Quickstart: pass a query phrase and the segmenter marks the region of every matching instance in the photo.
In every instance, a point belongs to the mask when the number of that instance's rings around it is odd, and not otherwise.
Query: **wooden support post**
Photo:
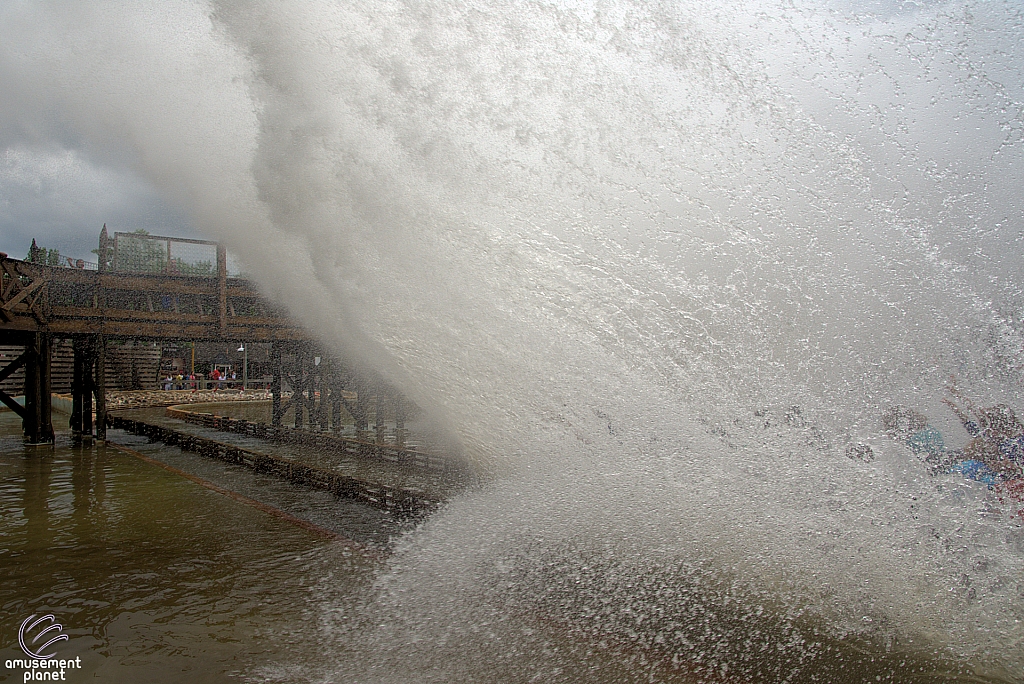
[[[404,398],[401,394],[396,394],[394,398],[394,407],[396,427],[395,429],[396,445],[401,448],[404,448],[407,439],[408,433],[405,427],[406,413]]]
[[[49,333],[35,333],[31,341],[26,360],[25,389],[25,413],[23,417],[23,429],[25,436],[30,444],[44,444],[53,442],[54,436],[52,425],[51,400],[50,353],[51,341]]]
[[[294,417],[294,428],[301,429],[304,424],[304,416],[305,402],[304,393],[307,387],[306,362],[308,355],[308,349],[305,345],[301,345],[298,349],[296,355],[296,385],[293,389],[293,399],[292,403],[295,412]]]
[[[52,336],[48,333],[37,334],[40,373],[39,374],[39,390],[38,421],[40,428],[40,443],[52,443],[54,439],[54,432],[52,424],[52,378],[51,374],[52,350]]]
[[[270,354],[272,376],[271,383],[272,405],[272,411],[271,424],[276,427],[280,427],[282,419],[281,400],[283,367],[282,369],[282,352],[280,343],[273,341]]]
[[[90,338],[76,340],[82,350],[81,357],[81,383],[78,390],[72,388],[81,405],[81,417],[79,421],[79,428],[83,437],[92,437],[92,394],[96,389],[96,383],[93,378],[93,374],[96,364],[96,345]]]
[[[73,441],[81,441],[83,434],[82,418],[83,406],[83,394],[86,393],[84,375],[85,358],[84,339],[76,337],[72,342],[73,353],[72,372],[72,384],[71,388],[72,398],[72,409],[69,421]]]
[[[386,429],[385,418],[386,397],[384,389],[381,383],[377,383],[376,394],[375,419],[375,440],[377,444],[383,444],[385,440]]]
[[[106,440],[106,426],[107,416],[105,394],[106,382],[105,378],[106,360],[106,338],[102,335],[97,335],[95,345],[95,382],[93,386],[96,405],[96,438],[100,440]]]
[[[95,384],[94,375],[96,363],[96,347],[92,340],[86,340],[86,353],[83,359],[83,382],[81,400],[82,409],[81,422],[81,429],[83,436],[93,437],[93,415]]]
[[[92,437],[93,420],[92,415],[93,406],[92,395],[94,390],[93,371],[95,360],[95,348],[90,339],[77,337],[73,341],[72,411],[69,422],[73,437],[76,441]]]

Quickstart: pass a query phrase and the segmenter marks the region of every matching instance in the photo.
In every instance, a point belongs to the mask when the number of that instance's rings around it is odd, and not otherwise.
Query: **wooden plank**
[[[35,332],[40,330],[40,324],[34,317],[23,315],[13,315],[9,321],[4,321],[0,322],[0,332]]]
[[[129,320],[143,323],[158,322],[178,322],[195,324],[210,325],[216,324],[217,320],[216,316],[197,314],[183,313],[176,313],[172,311],[152,311],[114,308],[72,307],[55,306],[51,308],[51,316],[63,318],[81,318],[85,319],[96,318],[111,320]]]
[[[109,291],[126,290],[134,292],[150,292],[164,294],[186,294],[216,296],[218,292],[216,281],[211,279],[207,282],[202,280],[178,277],[162,276],[105,274],[98,277],[99,284]]]
[[[214,326],[218,324],[218,317],[213,315],[176,313],[172,311],[143,311],[127,309],[55,306],[51,310],[51,318],[91,320],[126,321],[144,323],[173,323],[189,325],[205,325]],[[299,327],[291,318],[263,316],[237,316],[228,318],[228,327],[240,327],[250,331],[255,330]]]

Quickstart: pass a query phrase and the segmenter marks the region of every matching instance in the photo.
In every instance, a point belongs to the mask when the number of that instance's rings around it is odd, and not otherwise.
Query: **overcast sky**
[[[127,36],[173,63],[182,61],[162,44],[169,41],[188,46],[187,36],[200,34],[181,17],[208,16],[211,8],[195,2],[170,2],[138,11],[129,4],[40,2],[0,3],[0,156],[0,250],[24,259],[33,238],[43,247],[56,248],[68,256],[93,260],[99,233],[104,222],[112,232],[145,229],[152,233],[201,238],[186,214],[175,209],[150,182],[151,175],[139,164],[143,153],[137,132],[108,114],[84,113],[83,102],[125,111],[139,91],[160,87],[163,76],[150,68],[129,43]],[[166,109],[174,103],[175,93],[167,91]],[[158,129],[152,121],[139,124]]]
[[[95,256],[89,252],[97,247],[97,238],[104,223],[110,231],[131,231],[142,228],[152,233],[188,237],[198,236],[189,221],[164,202],[159,193],[137,175],[127,170],[113,168],[94,163],[72,150],[15,146],[0,152],[0,250],[18,258],[24,258],[33,239],[42,247],[59,250],[64,255],[95,261]]]

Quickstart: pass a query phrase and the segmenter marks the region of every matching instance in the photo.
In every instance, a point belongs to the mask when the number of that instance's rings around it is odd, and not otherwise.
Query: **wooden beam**
[[[172,311],[135,310],[129,309],[109,308],[101,309],[89,307],[66,307],[58,306],[51,309],[51,317],[91,319],[98,318],[109,320],[128,320],[142,323],[151,322],[172,322],[211,325],[217,322],[216,317],[209,315],[176,313]]]
[[[0,308],[10,311],[11,308],[19,303],[35,290],[44,285],[46,281],[42,277],[38,277],[27,286],[26,286],[17,294],[11,299],[5,302],[0,303]]]
[[[27,350],[11,362],[2,370],[0,370],[0,382],[6,379],[20,368],[25,365],[29,353]]]
[[[0,403],[1,401],[20,417],[24,420],[26,419],[27,413],[26,409],[15,401],[15,400],[3,391],[0,389]]]

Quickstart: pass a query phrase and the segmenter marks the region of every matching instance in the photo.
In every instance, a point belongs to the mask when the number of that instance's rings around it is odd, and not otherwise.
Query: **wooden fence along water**
[[[246,467],[257,472],[276,476],[297,484],[325,491],[406,517],[421,517],[438,508],[442,502],[440,497],[408,488],[371,482],[317,467],[183,432],[123,416],[113,415],[110,419],[111,427],[148,438],[211,458]]]
[[[416,467],[442,474],[446,480],[465,484],[466,472],[450,459],[434,454],[388,444],[382,444],[338,436],[329,433],[313,431],[234,418],[172,406],[165,409],[167,417],[221,431],[244,435],[279,443],[300,446],[339,454],[356,459],[378,462],[389,465]]]

